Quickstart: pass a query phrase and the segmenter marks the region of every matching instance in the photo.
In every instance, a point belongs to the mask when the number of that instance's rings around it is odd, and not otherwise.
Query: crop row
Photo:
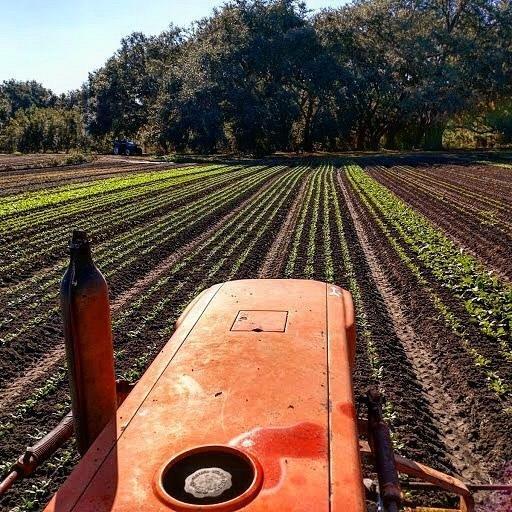
[[[304,230],[307,213],[310,206],[310,202],[313,192],[318,171],[314,170],[313,176],[309,176],[308,181],[307,188],[305,193],[304,200],[301,206],[295,228],[295,232],[292,241],[290,251],[285,270],[285,277],[291,277],[294,271],[298,254],[300,241]]]
[[[417,195],[419,191],[424,197],[426,197],[438,200],[441,204],[445,204],[451,209],[458,212],[468,219],[472,219],[478,224],[495,226],[496,229],[506,234],[512,232],[512,223],[507,221],[507,213],[485,202],[478,205],[476,198],[464,198],[462,193],[454,194],[448,194],[442,191],[433,183],[429,184],[425,184],[424,180],[418,179],[411,179],[399,173],[394,173],[386,170],[377,172],[374,177],[385,186],[392,182],[394,189],[403,191],[412,190]],[[504,210],[504,204],[500,208]]]
[[[127,188],[132,188],[141,185],[171,179],[187,179],[193,168],[176,168],[165,171],[156,170],[109,178],[81,183],[66,184],[58,187],[12,195],[0,198],[0,219],[14,214],[18,215],[22,212],[42,208],[69,201],[76,200],[98,194],[103,194]]]
[[[490,184],[487,184],[487,190],[479,190],[480,185],[473,185],[473,189],[461,180],[461,183],[452,183],[439,178],[436,176],[430,176],[428,171],[411,169],[411,168],[399,166],[390,169],[380,168],[379,172],[393,180],[400,182],[410,183],[421,190],[432,194],[436,197],[457,204],[461,209],[472,204],[473,210],[481,210],[492,209],[504,213],[510,208],[505,202],[497,198],[493,187],[490,193]]]
[[[239,189],[236,184],[200,199],[195,203],[177,210],[163,219],[157,218],[150,223],[123,234],[104,244],[97,249],[98,261],[109,278],[118,273],[135,261],[158,249],[159,245],[175,238],[183,232],[202,221],[217,208],[229,207],[229,203],[241,194],[240,189],[245,193],[277,171],[274,169],[255,174],[238,183],[244,188]],[[50,276],[43,274],[45,282],[36,284],[31,279],[24,283],[29,292],[20,295],[20,286],[16,286],[14,298],[7,305],[19,309],[21,301],[30,303],[25,307],[29,310],[34,310],[45,304],[54,300],[57,280],[64,268],[64,264],[57,267],[57,276]],[[33,323],[39,323],[43,318],[39,316],[28,322],[18,331],[7,337],[7,342],[11,338],[16,337],[31,328]],[[55,311],[42,314],[47,317]],[[153,244],[155,239],[159,241],[158,245]],[[43,295],[43,290],[50,290]]]
[[[158,170],[156,169],[168,170],[170,165],[161,163],[138,163],[114,162],[104,163],[95,162],[77,167],[39,170],[25,170],[6,172],[0,173],[0,195],[4,196],[31,191],[39,190],[44,188],[48,189],[71,183],[81,183],[93,180],[137,173],[147,170]],[[179,167],[191,167],[190,163]]]
[[[171,240],[175,241],[181,233],[185,232],[187,227],[191,228],[219,208],[226,206],[226,201],[230,201],[241,194],[246,194],[259,185],[264,179],[269,177],[279,170],[278,168],[268,169],[254,167],[244,178],[202,197],[171,212],[160,211],[147,222],[129,230],[98,246],[98,259],[109,276],[113,275],[109,271],[112,266],[112,272],[117,273],[141,256],[147,256],[162,244]],[[14,291],[19,295],[19,287],[15,287]],[[48,284],[38,289],[39,294]],[[153,244],[156,238],[161,244]]]
[[[60,202],[32,210],[18,211],[14,214],[0,219],[0,233],[4,236],[12,238],[16,234],[38,227],[43,228],[56,221],[63,220],[79,213],[92,212],[106,207],[114,202],[120,202],[132,200],[152,192],[156,195],[160,190],[164,190],[172,186],[182,184],[215,174],[224,172],[225,166],[210,167],[204,168],[187,168],[187,174],[184,169],[181,176],[170,175],[164,178],[154,179],[152,172],[146,181],[139,177],[139,183],[132,187],[127,186],[100,191],[96,190],[95,193],[87,194],[87,189],[83,191],[79,198]],[[95,181],[99,190],[103,182],[109,179]],[[13,195],[14,200],[19,196]]]
[[[325,273],[324,278],[326,282],[331,283],[335,282],[335,267],[333,259],[331,229],[331,223],[330,219],[331,215],[331,202],[337,202],[337,199],[332,187],[332,181],[329,179],[328,183],[324,187],[322,196],[322,207],[323,225],[322,229],[323,243],[323,253]],[[329,178],[332,178],[333,172],[334,172],[331,166],[327,166],[327,170],[329,174]],[[345,261],[343,266],[346,268]]]
[[[129,252],[130,248],[135,244],[139,247],[150,245],[156,232],[161,236],[165,233],[162,229],[173,222],[187,221],[189,217],[198,218],[198,213],[203,213],[213,206],[224,200],[229,199],[233,193],[237,193],[237,185],[228,182],[227,186],[214,191],[187,204],[170,213],[164,210],[157,209],[158,215],[153,216],[146,222],[116,236],[97,246],[98,257],[103,263],[103,258],[111,260],[112,250],[115,246],[117,250],[113,252],[119,256],[111,261],[114,263]],[[18,298],[13,301],[8,302],[8,305],[17,305],[28,300],[34,299],[36,295],[25,294],[26,289],[33,289],[39,295],[53,283],[49,275],[54,271],[61,272],[65,268],[66,260],[62,260],[50,269],[44,269],[36,275],[19,284],[9,287],[6,293],[7,297],[13,296]],[[263,170],[257,167],[252,167],[252,173],[248,172],[241,182],[245,187],[250,187],[260,182],[260,180],[271,175],[275,170]]]
[[[471,200],[486,202],[499,208],[507,208],[508,202],[502,200],[507,198],[507,191],[512,190],[512,181],[505,180],[502,176],[493,178],[488,172],[479,172],[471,167],[467,168],[462,168],[458,167],[453,170],[449,167],[444,167],[440,169],[431,167],[424,169],[417,169],[413,167],[399,165],[389,169],[397,177],[405,177],[419,183],[428,184],[448,194],[453,197],[465,197]]]
[[[492,366],[496,363],[485,357],[475,348],[466,334],[463,323],[447,305],[429,283],[422,268],[427,269],[438,282],[438,285],[447,289],[460,300],[471,320],[477,324],[482,333],[498,343],[502,357],[509,361],[511,356],[509,343],[512,314],[512,291],[509,285],[503,283],[472,257],[460,249],[435,228],[422,216],[410,208],[387,189],[371,178],[361,168],[349,165],[346,169],[350,182],[400,257],[414,274],[422,286],[429,291],[433,303],[451,329],[459,338],[463,347],[473,358],[476,365],[482,368],[486,375],[490,387],[498,396],[507,397],[510,392],[510,387]],[[396,240],[395,232],[399,237],[400,241],[406,245],[406,249]]]
[[[178,243],[186,241],[185,234],[204,223],[206,219],[214,217],[224,211],[228,211],[241,197],[249,195],[267,179],[284,168],[275,167],[270,169],[256,170],[254,174],[247,176],[239,181],[205,196],[190,204],[170,213],[162,218],[158,217],[150,222],[117,236],[97,248],[97,262],[109,279],[121,275],[132,267],[138,261],[151,261],[151,254],[159,254],[162,248],[171,253]],[[9,326],[9,331],[3,338],[3,343],[8,344],[57,313],[57,307],[48,307],[55,299],[58,280],[65,265],[63,261],[54,267],[51,273],[42,273],[16,287],[11,300],[7,303],[8,309],[12,308],[12,314],[7,314],[4,326],[12,322],[14,326]],[[33,311],[32,318],[21,325],[16,325],[17,312],[23,304],[26,311]],[[126,286],[131,283],[127,279]],[[37,314],[37,309],[42,312]]]
[[[397,167],[397,170],[379,170],[378,175],[386,176],[390,180],[397,184],[404,183],[428,195],[448,204],[468,217],[474,217],[480,222],[492,222],[495,227],[505,233],[512,233],[512,222],[509,221],[511,211],[509,205],[502,201],[486,196],[482,192],[477,193],[452,184],[444,183],[440,180],[435,180],[430,178],[422,173],[413,173]]]
[[[321,166],[318,170],[315,176],[314,187],[315,188],[310,207],[311,211],[311,216],[309,224],[309,231],[307,236],[306,257],[304,272],[305,277],[310,278],[314,278],[314,276],[319,274],[319,269],[315,267],[315,255],[317,252],[317,242],[320,237],[320,233],[324,234],[323,230],[318,230],[319,218],[324,221],[324,218],[320,217],[321,203],[321,197],[324,191],[324,187],[322,186],[325,180],[325,175],[328,171],[327,166]]]
[[[356,310],[358,358],[358,365],[368,364],[370,374],[364,386],[369,386],[372,382],[378,385],[384,391],[386,390],[383,378],[383,364],[363,299],[363,293],[355,270],[351,252],[352,248],[346,236],[341,205],[343,200],[334,180],[335,172],[332,165],[323,165],[314,170],[309,182],[302,207],[299,211],[285,270],[286,277],[320,279],[346,287],[351,292]],[[396,418],[391,400],[388,400],[385,413],[386,417],[393,425]],[[394,429],[392,435],[397,450],[401,450],[403,443]]]
[[[214,189],[222,186],[231,180],[238,179],[251,173],[255,169],[242,169],[234,172],[227,168],[220,175],[214,174],[181,186],[175,186],[171,183],[167,189],[155,191],[148,187],[146,195],[139,195],[134,199],[126,199],[122,201],[115,197],[111,198],[96,212],[79,210],[71,217],[52,222],[52,226],[42,230],[38,229],[35,233],[26,232],[15,241],[9,243],[6,252],[0,259],[1,269],[0,276],[7,276],[18,273],[26,275],[28,267],[36,270],[51,260],[53,255],[62,253],[62,240],[69,235],[70,223],[75,227],[87,230],[96,241],[101,241],[109,233],[123,231],[143,222],[145,218],[165,214],[166,209],[175,208],[192,199],[199,194],[205,194]],[[85,209],[90,210],[90,205],[82,205]],[[32,251],[33,246],[38,248],[37,252]]]
[[[512,164],[503,162],[492,161],[486,160],[478,160],[473,163],[476,164],[481,165],[488,166],[488,168],[512,169]]]
[[[285,269],[285,277],[292,277],[300,273],[305,276],[305,270],[307,266],[307,261],[313,261],[315,248],[314,247],[315,229],[318,222],[319,211],[314,207],[319,205],[321,188],[320,185],[322,172],[326,172],[321,168],[316,167],[313,171],[308,183],[303,203],[299,211],[298,218],[291,244],[289,257],[288,257]],[[309,267],[310,276],[312,275],[312,268]],[[302,250],[305,245],[306,249]]]
[[[390,174],[385,174],[375,168],[369,168],[368,173],[382,185],[387,188],[416,211],[425,216],[450,239],[468,251],[486,267],[493,270],[499,275],[508,280],[512,279],[512,265],[507,253],[507,245],[512,242],[512,231],[504,225],[506,214],[499,212],[495,209],[477,205],[476,201],[469,201],[462,207],[449,197],[428,186],[425,188],[404,178]],[[440,172],[437,168],[430,168],[424,172],[430,171],[435,174]],[[439,180],[444,179],[441,172]]]

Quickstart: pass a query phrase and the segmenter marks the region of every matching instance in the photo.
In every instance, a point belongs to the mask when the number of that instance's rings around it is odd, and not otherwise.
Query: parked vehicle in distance
[[[124,155],[128,156],[133,155],[142,155],[142,148],[132,141],[130,140],[125,139],[121,140],[117,140],[113,142],[113,154],[118,155]]]

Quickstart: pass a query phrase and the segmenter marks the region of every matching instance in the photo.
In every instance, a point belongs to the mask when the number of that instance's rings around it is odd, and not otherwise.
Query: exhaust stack
[[[79,452],[83,455],[116,412],[117,405],[110,309],[107,284],[103,276],[93,262],[88,238],[86,232],[74,230],[70,246],[70,262],[61,282],[60,297],[64,325],[65,343],[71,392],[74,426]]]

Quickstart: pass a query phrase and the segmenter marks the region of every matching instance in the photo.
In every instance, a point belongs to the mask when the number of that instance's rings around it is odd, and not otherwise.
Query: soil
[[[291,239],[292,234],[295,228],[300,208],[303,202],[308,181],[306,179],[302,184],[285,220],[276,236],[270,249],[265,258],[258,274],[258,278],[263,279],[275,278],[282,275],[282,271],[286,258],[287,252]]]
[[[351,217],[357,227],[359,241],[364,245],[365,258],[375,279],[375,286],[379,292],[392,320],[393,330],[399,339],[405,355],[414,368],[414,375],[417,385],[412,385],[401,372],[390,383],[390,391],[385,387],[387,396],[407,396],[414,389],[415,399],[425,400],[430,410],[429,416],[433,422],[434,430],[428,429],[431,433],[435,432],[444,445],[441,450],[457,473],[465,479],[476,481],[488,481],[490,477],[499,477],[499,472],[512,457],[512,445],[509,434],[512,429],[512,417],[506,413],[504,404],[487,388],[485,375],[476,368],[472,360],[462,348],[458,339],[441,320],[428,294],[401,260],[350,185],[344,173],[340,173],[339,179]],[[488,355],[494,362],[501,359],[497,347],[486,343]],[[444,292],[443,300],[464,318],[454,299]],[[419,441],[428,448],[428,435],[422,434]],[[510,363],[502,362],[501,370],[505,376]],[[432,278],[431,285],[439,293],[442,289]],[[475,337],[469,337],[475,342],[478,338],[475,332]],[[392,335],[383,342],[389,344]],[[419,420],[421,416],[416,416],[415,423]],[[426,271],[423,277],[430,277]]]
[[[156,223],[163,228],[137,246],[128,246],[124,260],[103,263],[110,286],[118,376],[134,379],[142,373],[172,334],[174,322],[190,300],[202,290],[221,281],[242,278],[287,277],[330,280],[346,288],[357,283],[370,337],[381,365],[379,377],[375,375],[369,350],[359,326],[354,384],[356,396],[362,396],[371,384],[380,384],[393,408],[392,428],[400,444],[400,453],[467,480],[486,481],[503,476],[500,471],[512,457],[512,417],[489,389],[484,376],[464,350],[458,338],[439,317],[429,295],[402,261],[342,171],[322,168],[252,167],[239,165],[228,171],[223,181],[202,177],[200,188],[197,181],[177,185],[178,196],[169,190],[112,206],[112,220],[97,230],[95,248],[112,238]],[[64,355],[57,295],[59,278],[67,258],[62,246],[57,253],[45,252],[43,243],[39,260],[2,285],[0,303],[0,337],[20,332],[7,345],[0,345],[0,464],[15,460],[31,440],[52,428],[69,408],[69,393],[63,365]],[[407,182],[425,172],[425,184],[431,177],[474,193],[484,172],[451,162],[431,171],[422,163],[411,170],[385,169],[374,164],[370,174],[410,202],[458,240],[467,240],[463,224],[477,221],[457,210],[442,209],[444,201]],[[0,503],[1,510],[9,510],[25,499],[32,488],[42,489],[37,499],[41,505],[66,477],[77,460],[72,441],[60,453],[71,454],[64,461],[56,457],[41,466],[34,476],[16,486]],[[53,169],[39,181],[35,171],[32,185],[24,172],[11,176],[13,190],[65,182],[59,172],[76,181],[127,172],[129,163],[118,161],[94,168]],[[41,230],[52,244],[62,240],[69,223],[79,220],[79,213],[45,224]],[[469,330],[473,341],[502,373],[507,368],[497,349],[476,332]],[[424,277],[461,320],[467,321],[463,307],[425,270]],[[487,251],[483,234],[475,243],[483,261],[506,271],[504,263]],[[219,197],[219,205],[201,214],[188,214],[204,197]],[[24,412],[20,408],[35,391],[48,385],[48,377],[63,375]],[[162,205],[128,220],[128,213],[143,201],[160,201]],[[285,270],[297,230],[302,229],[292,270]],[[35,226],[27,234],[11,235],[10,244],[21,244],[38,234]],[[167,222],[182,212],[185,220],[179,229],[177,219],[169,236],[163,234]],[[445,199],[463,207],[471,203],[447,189]],[[500,201],[500,185],[485,189],[485,198]],[[508,170],[491,168],[488,177],[498,182]],[[346,268],[342,244],[346,242],[354,270]],[[425,497],[426,502],[454,503],[449,497]],[[342,232],[337,225],[334,200],[341,210]],[[87,214],[103,219],[100,207]],[[236,191],[224,201],[223,194],[232,189]],[[125,260],[130,262],[120,271],[117,267]],[[308,202],[308,188],[314,185]],[[472,223],[475,237],[480,233]],[[452,220],[443,224],[443,215]]]

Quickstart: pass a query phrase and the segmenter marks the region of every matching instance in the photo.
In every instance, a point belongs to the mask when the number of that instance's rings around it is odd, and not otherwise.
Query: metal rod
[[[3,496],[12,486],[15,482],[32,474],[40,464],[47,459],[69,439],[70,439],[73,433],[73,420],[71,412],[63,418],[59,424],[41,439],[32,446],[28,447],[23,455],[22,454],[13,466],[11,472],[0,484],[0,496]]]
[[[4,495],[12,486],[15,482],[19,479],[20,475],[17,470],[13,470],[1,483],[0,481],[0,497]]]
[[[466,485],[470,490],[475,491],[512,491],[512,484],[489,484],[467,483]],[[431,488],[435,489],[439,487],[429,482],[411,481],[404,481],[400,483],[404,487],[415,489]]]
[[[24,454],[20,456],[18,460],[13,466],[11,471],[5,479],[0,482],[0,497],[4,495],[13,485],[17,481],[33,473],[41,463],[52,455],[73,435],[74,424],[71,410],[61,421],[57,426],[32,446],[27,448]],[[121,405],[136,384],[121,380],[116,381],[117,401],[118,405]]]
[[[370,443],[374,457],[375,467],[378,476],[379,484],[379,494],[381,495],[385,512],[399,512],[401,501],[401,492],[398,475],[389,428],[384,420],[382,412],[382,397],[380,393],[377,389],[370,389],[367,394],[368,418],[368,432]]]

